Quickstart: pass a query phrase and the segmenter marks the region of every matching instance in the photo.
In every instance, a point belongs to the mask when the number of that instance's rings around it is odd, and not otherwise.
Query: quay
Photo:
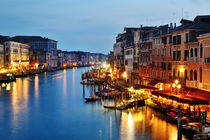
[[[46,72],[54,72],[58,70],[68,69],[72,69],[76,67],[76,66],[72,66],[72,67],[59,68],[55,69],[56,68],[52,69],[33,69],[21,71],[17,69],[1,69],[0,72],[0,83],[7,83],[11,82],[16,81],[16,78],[24,78],[30,75],[34,75]],[[90,65],[86,65],[88,66],[77,66],[78,67],[90,67]],[[95,84],[97,83],[92,83]]]
[[[210,106],[210,101],[208,98],[209,95],[202,91],[201,95],[197,96],[190,95],[190,89],[186,88],[182,90],[182,94],[174,92],[170,90],[160,90],[159,86],[143,85],[138,85],[130,84],[120,79],[115,79],[113,75],[113,70],[110,68],[99,68],[97,67],[82,74],[82,80],[81,84],[85,85],[96,86],[98,87],[98,91],[95,91],[95,96],[102,97],[101,100],[102,104],[105,109],[111,109],[124,110],[130,108],[135,108],[141,106],[146,106],[151,107],[156,110],[164,114],[170,118],[175,124],[179,123],[181,119],[183,129],[183,133],[191,131],[195,134],[201,134],[201,128],[195,128],[200,131],[192,131],[191,124],[194,127],[201,127],[203,114],[205,116],[205,120],[206,132],[210,126],[210,118],[209,114]],[[195,121],[196,122],[200,125],[196,125]],[[90,81],[89,83],[85,81]],[[207,95],[206,97],[202,95]]]

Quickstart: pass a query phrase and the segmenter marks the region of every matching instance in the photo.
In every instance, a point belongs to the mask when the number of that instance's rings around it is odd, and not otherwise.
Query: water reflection
[[[66,79],[66,69],[64,69],[63,72],[63,93],[65,97],[67,93],[67,89],[66,84],[67,86]]]
[[[35,97],[38,98],[39,94],[39,76],[37,75],[35,75],[34,83],[35,89],[34,87],[35,91]]]
[[[1,129],[0,139],[14,139],[16,138],[25,140],[37,138],[49,140],[56,139],[113,139],[111,140],[120,139],[127,139],[131,140],[136,139],[168,139],[170,140],[177,139],[177,129],[176,125],[167,122],[164,116],[150,108],[143,107],[123,111],[104,109],[100,101],[92,103],[85,103],[82,93],[83,93],[83,88],[80,82],[81,76],[81,72],[87,69],[78,69],[59,71],[52,73],[46,73],[37,75],[22,79],[20,78],[15,82],[3,85],[0,88],[0,131]],[[84,86],[85,92],[84,98],[94,95],[95,91],[99,87],[95,86]]]
[[[26,122],[28,118],[26,117],[28,113],[29,110],[28,109],[29,90],[30,87],[29,82],[27,79],[23,79],[19,78],[15,81],[17,82],[10,83],[6,85],[6,90],[10,93],[11,97],[12,113],[12,117],[11,124],[13,129],[12,133],[17,133],[17,132],[20,128],[21,125],[20,124],[21,122],[20,121],[24,113],[24,118]]]
[[[121,118],[121,125],[120,130],[121,138],[122,140],[126,139],[130,139],[132,140],[137,138],[142,139],[150,139],[173,140],[177,140],[177,126],[174,124],[168,123],[165,119],[164,120],[165,116],[156,112],[150,108],[144,107],[143,108],[133,109],[125,111],[122,111]],[[184,139],[185,139],[184,135],[183,138]]]

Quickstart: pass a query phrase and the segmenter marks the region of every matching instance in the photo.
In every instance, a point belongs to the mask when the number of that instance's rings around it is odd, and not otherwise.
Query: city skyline
[[[19,1],[9,0],[11,1],[1,1],[0,4],[1,18],[0,27],[0,34],[3,35],[13,36],[18,35],[39,35],[45,37],[52,38],[58,41],[58,48],[69,51],[87,51],[99,53],[102,52],[107,54],[112,50],[116,35],[123,30],[124,27],[138,27],[142,24],[145,26],[156,26],[170,23],[171,22],[179,24],[180,19],[183,18],[192,20],[197,15],[208,14],[210,11],[207,0],[202,1],[200,0],[187,0],[181,3],[173,0],[169,1],[144,1],[142,2],[135,0],[133,2],[116,0],[115,2],[105,1],[100,2],[95,0],[91,0],[83,2],[79,1],[69,1],[65,0],[61,1],[30,1],[31,2],[25,0]]]

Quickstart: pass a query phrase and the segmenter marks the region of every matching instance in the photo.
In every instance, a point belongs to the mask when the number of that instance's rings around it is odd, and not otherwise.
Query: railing
[[[148,38],[144,38],[139,41],[139,43],[146,42],[152,42],[152,37],[146,37]]]
[[[197,88],[198,84],[197,86],[197,81],[187,80],[186,81],[186,86],[189,87]]]
[[[185,82],[186,84],[187,79],[186,78],[173,76],[171,76],[173,75],[169,76],[169,81],[174,82],[175,80],[179,80],[180,82],[184,84]]]
[[[205,63],[210,63],[210,58],[205,58]]]
[[[189,63],[198,63],[199,62],[197,57],[188,57],[187,60]]]

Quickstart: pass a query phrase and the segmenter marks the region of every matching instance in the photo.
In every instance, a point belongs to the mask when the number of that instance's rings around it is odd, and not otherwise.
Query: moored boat
[[[190,122],[192,123],[187,123],[189,124],[182,125],[183,133],[185,133],[189,135],[201,134],[202,132],[202,123],[198,122]],[[205,126],[205,130],[204,128],[205,133],[210,133],[210,125],[208,125],[206,124]]]
[[[103,99],[101,97],[91,96],[93,97],[89,97],[85,98],[86,102],[88,102],[100,100]]]

